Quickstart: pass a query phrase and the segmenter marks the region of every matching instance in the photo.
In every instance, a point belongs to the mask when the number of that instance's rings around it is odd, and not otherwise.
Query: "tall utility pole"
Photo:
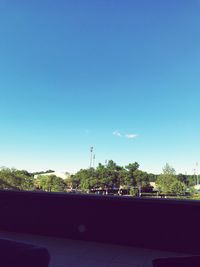
[[[93,155],[93,147],[91,147],[90,150],[90,169],[92,167]]]
[[[93,168],[95,168],[95,153],[93,156]]]

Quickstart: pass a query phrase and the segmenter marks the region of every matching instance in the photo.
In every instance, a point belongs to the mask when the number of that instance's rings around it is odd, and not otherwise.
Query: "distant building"
[[[35,180],[38,176],[48,176],[46,175],[50,176],[48,175],[54,175],[63,179],[67,179],[70,178],[71,174],[69,172],[59,171],[54,171],[56,172],[45,173],[34,175]]]
[[[200,191],[200,184],[198,184],[194,186],[194,189],[198,191]]]
[[[153,189],[153,191],[156,191],[157,189],[156,183],[154,182],[150,182],[150,185]]]

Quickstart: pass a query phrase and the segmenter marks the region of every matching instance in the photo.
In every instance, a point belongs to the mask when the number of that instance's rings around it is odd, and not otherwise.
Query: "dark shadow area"
[[[157,199],[140,199],[128,197],[101,196],[51,193],[29,192],[0,191],[0,209],[1,213],[0,226],[0,230],[11,231],[60,237],[124,245],[191,253],[199,253],[200,249],[199,245],[200,235],[198,230],[200,223],[200,202],[196,201],[173,200]]]

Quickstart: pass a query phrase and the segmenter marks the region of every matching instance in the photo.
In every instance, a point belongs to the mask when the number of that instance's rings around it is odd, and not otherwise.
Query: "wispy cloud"
[[[138,137],[138,135],[136,134],[125,134],[125,137],[129,139],[134,139]]]
[[[113,132],[113,135],[120,137],[122,136],[120,132],[116,130],[116,131]]]
[[[127,134],[123,134],[117,130],[113,132],[113,135],[119,137],[121,137],[129,139],[134,139],[138,137],[138,134],[129,133]]]

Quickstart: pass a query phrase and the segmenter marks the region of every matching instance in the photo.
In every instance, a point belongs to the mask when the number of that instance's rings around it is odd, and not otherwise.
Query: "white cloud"
[[[126,134],[125,137],[129,139],[134,139],[138,137],[138,135],[136,134]]]
[[[114,130],[113,135],[120,137],[122,136],[120,132],[119,131],[115,131]]]
[[[121,137],[129,139],[134,139],[138,137],[138,135],[136,134],[131,133],[125,134],[120,133],[118,130],[114,131],[113,134],[114,136]]]

